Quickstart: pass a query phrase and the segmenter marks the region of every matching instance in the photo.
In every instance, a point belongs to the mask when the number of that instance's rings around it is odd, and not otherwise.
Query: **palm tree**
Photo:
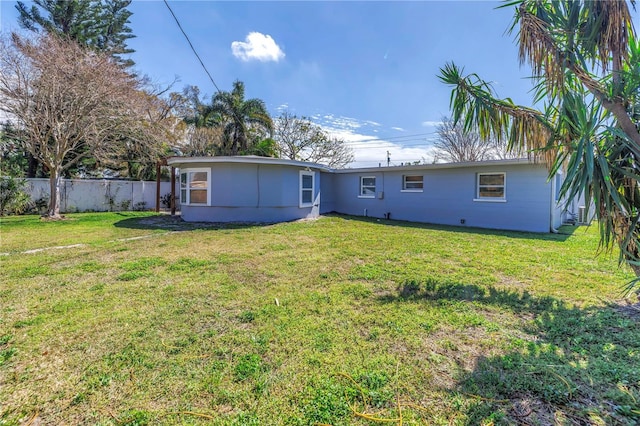
[[[619,262],[628,263],[638,278],[630,283],[629,290],[640,282],[640,168],[640,43],[635,36],[628,4],[618,0],[587,1],[565,0],[555,1],[522,0],[504,5],[517,5],[511,31],[518,29],[519,54],[521,63],[530,63],[536,84],[534,102],[544,102],[545,108],[541,110],[516,105],[509,99],[499,99],[490,85],[475,74],[464,76],[461,68],[450,62],[441,69],[440,79],[453,87],[451,103],[454,121],[462,120],[466,131],[477,130],[484,139],[506,139],[509,149],[527,151],[535,159],[545,159],[552,176],[563,166],[567,173],[560,193],[570,201],[583,194],[595,204],[600,230],[601,246],[610,250],[616,243],[620,249]]]
[[[211,108],[211,113],[218,114],[221,119],[224,134],[226,142],[224,149],[224,155],[236,155],[240,152],[246,152],[250,149],[251,130],[267,131],[271,138],[273,130],[273,122],[263,101],[255,98],[245,100],[245,90],[243,82],[236,80],[233,84],[233,88],[231,92],[221,91],[213,97]]]

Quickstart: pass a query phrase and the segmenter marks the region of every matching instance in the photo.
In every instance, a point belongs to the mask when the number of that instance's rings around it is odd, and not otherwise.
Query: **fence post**
[[[161,167],[161,163],[159,160],[156,165],[156,201],[155,212],[159,214],[160,208],[160,183]]]
[[[175,188],[176,180],[175,171],[175,167],[171,166],[171,193],[170,200],[171,216],[175,216],[176,211],[175,194]]]

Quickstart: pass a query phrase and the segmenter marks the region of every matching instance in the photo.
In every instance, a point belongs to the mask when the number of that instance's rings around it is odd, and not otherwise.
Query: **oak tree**
[[[90,155],[98,160],[117,157],[123,148],[120,141],[124,139],[155,155],[160,151],[170,127],[158,117],[157,100],[144,91],[141,80],[128,73],[107,54],[96,52],[71,40],[50,34],[34,39],[26,39],[14,34],[0,40],[0,109],[7,115],[17,132],[15,137],[48,171],[50,179],[50,200],[46,215],[53,218],[60,217],[60,181],[65,171]]]
[[[353,150],[347,146],[344,140],[333,137],[320,126],[305,117],[299,117],[284,110],[275,121],[274,138],[277,145],[277,150],[280,157],[295,160],[312,162],[326,165],[330,167],[339,168],[344,167],[354,160]]]

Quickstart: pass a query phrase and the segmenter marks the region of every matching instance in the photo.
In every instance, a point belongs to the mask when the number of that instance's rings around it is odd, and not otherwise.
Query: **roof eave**
[[[175,156],[167,158],[167,164],[176,167],[197,164],[222,164],[226,163],[247,164],[257,164],[280,165],[316,169],[330,172],[334,170],[329,167],[321,164],[293,160],[268,157],[250,156],[207,156],[193,157]]]
[[[424,164],[399,166],[355,168],[341,169],[334,170],[335,173],[356,173],[369,172],[392,171],[410,171],[438,169],[468,168],[475,167],[500,166],[506,166],[527,164],[532,165],[539,164],[527,158],[520,158],[518,159],[492,160],[469,162],[445,163]]]

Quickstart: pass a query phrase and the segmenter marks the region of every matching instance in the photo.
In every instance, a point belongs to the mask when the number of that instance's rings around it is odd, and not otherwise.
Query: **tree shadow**
[[[469,234],[501,236],[509,238],[544,240],[562,242],[571,236],[579,227],[575,226],[564,226],[559,234],[548,234],[495,230],[479,228],[449,226],[379,219],[367,217],[352,216],[332,213],[324,216],[342,218],[346,220],[353,220],[390,226],[398,226],[408,228],[434,230]],[[136,229],[161,229],[173,231],[186,231],[206,229],[214,230],[225,229],[241,229],[272,226],[276,223],[260,222],[186,222],[178,215],[161,214],[143,217],[130,217],[125,213],[117,213],[122,215],[124,219],[115,223],[114,226],[123,228]]]
[[[274,224],[268,223],[259,223],[237,222],[232,223],[212,222],[186,222],[178,215],[173,216],[165,214],[160,214],[152,216],[138,217],[129,217],[125,214],[121,215],[126,218],[114,223],[114,227],[133,229],[165,230],[177,232],[183,231],[204,230],[241,229],[270,226]]]
[[[468,234],[500,236],[509,238],[542,240],[547,241],[557,241],[561,242],[566,240],[578,230],[581,226],[567,225],[563,225],[557,234],[551,233],[542,233],[518,231],[511,231],[463,226],[443,225],[415,222],[360,216],[345,215],[337,213],[330,213],[325,216],[340,217],[348,220],[379,224],[387,226],[443,231]]]
[[[462,370],[455,373],[456,385],[447,391],[453,396],[461,396],[470,402],[465,406],[466,424],[512,424],[535,425],[560,424],[574,425],[613,424],[627,425],[640,424],[640,315],[637,310],[613,304],[579,309],[553,297],[538,297],[529,293],[497,288],[455,283],[444,283],[428,280],[424,282],[408,281],[397,287],[397,293],[378,297],[381,303],[405,303],[409,301],[455,301],[505,308],[528,319],[518,326],[522,332],[512,338],[501,355],[483,355],[476,357],[472,371]]]

